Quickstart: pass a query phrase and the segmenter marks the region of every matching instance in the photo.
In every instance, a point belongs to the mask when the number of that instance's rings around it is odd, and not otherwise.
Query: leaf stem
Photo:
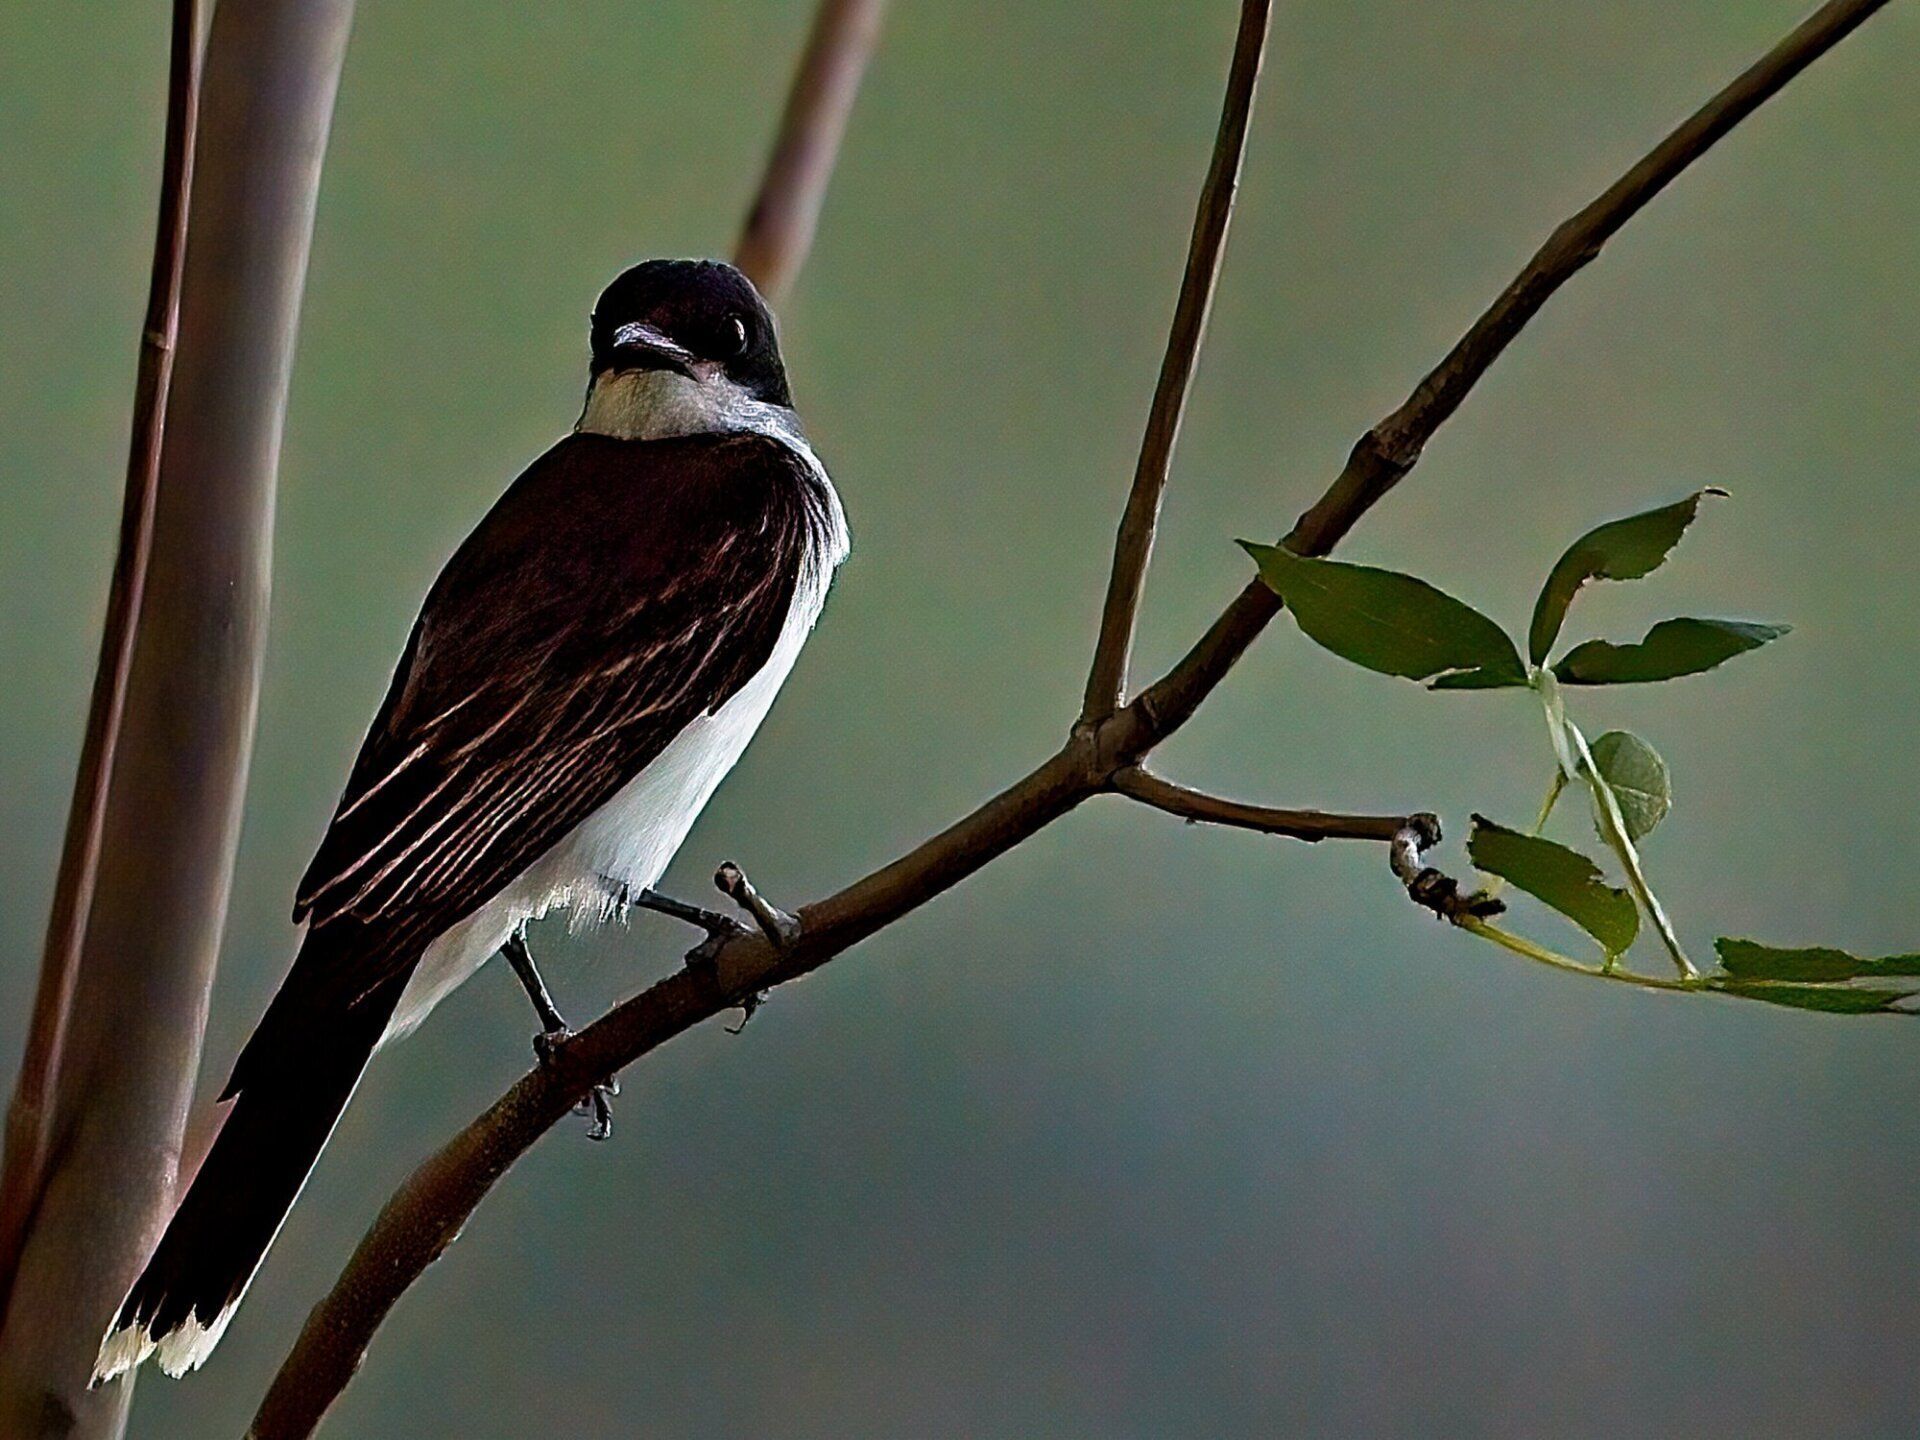
[[[1629,835],[1624,817],[1611,786],[1600,773],[1583,734],[1575,723],[1566,718],[1564,729],[1581,756],[1583,773],[1592,797],[1594,811],[1603,837],[1620,859],[1631,889],[1653,923],[1681,978],[1688,980],[1697,978],[1699,973],[1686,954],[1667,914],[1647,881],[1638,852]]]
[[[1541,698],[1556,759],[1566,781],[1584,781],[1590,793],[1592,808],[1602,837],[1619,859],[1635,899],[1652,922],[1681,979],[1695,979],[1699,973],[1685,953],[1670,920],[1646,878],[1636,847],[1628,834],[1625,819],[1612,788],[1600,772],[1583,735],[1568,716],[1556,677],[1549,668],[1539,667],[1531,671],[1530,683]]]
[[[1531,832],[1534,836],[1539,836],[1544,830],[1559,798],[1566,788],[1567,780],[1563,773],[1556,769],[1553,780]]]
[[[1588,965],[1559,953],[1484,919],[1468,917],[1455,922],[1458,927],[1518,955],[1559,970],[1593,978],[1629,984],[1642,988],[1684,992],[1705,989],[1699,977],[1673,978],[1650,976],[1609,966]]]

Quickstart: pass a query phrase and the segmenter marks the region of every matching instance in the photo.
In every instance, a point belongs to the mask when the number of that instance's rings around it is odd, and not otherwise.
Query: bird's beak
[[[693,354],[653,327],[641,322],[631,322],[616,328],[613,337],[612,361],[615,368],[669,370],[693,379]]]

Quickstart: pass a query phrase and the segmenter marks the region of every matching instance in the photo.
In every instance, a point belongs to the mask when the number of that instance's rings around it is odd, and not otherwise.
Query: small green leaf
[[[1732,976],[1742,980],[1769,981],[1836,982],[1863,978],[1920,976],[1920,954],[1897,955],[1880,959],[1865,959],[1833,947],[1780,948],[1767,946],[1751,940],[1723,937],[1715,942],[1721,965]]]
[[[1605,885],[1599,868],[1585,856],[1555,842],[1509,829],[1475,814],[1468,852],[1477,868],[1503,878],[1562,913],[1592,936],[1609,956],[1624,954],[1638,934],[1639,913],[1628,892]]]
[[[1854,988],[1848,986],[1735,980],[1722,977],[1709,982],[1712,989],[1728,994],[1794,1008],[1840,1014],[1910,1013],[1897,1009],[1898,1002],[1908,998],[1912,991]]]
[[[1630,840],[1639,841],[1665,817],[1671,806],[1671,775],[1665,761],[1648,743],[1628,731],[1609,731],[1592,742],[1591,752],[1599,773],[1613,791],[1622,813]]]
[[[1529,653],[1534,664],[1544,663],[1576,593],[1592,579],[1623,581],[1644,577],[1662,564],[1695,517],[1702,497],[1727,493],[1713,486],[1672,504],[1601,525],[1577,540],[1555,564],[1538,598],[1529,631]]]
[[[1300,557],[1282,547],[1240,542],[1260,567],[1262,578],[1284,601],[1304,632],[1321,646],[1354,663],[1380,673],[1433,682],[1435,688],[1492,688],[1525,685],[1527,674],[1511,641],[1495,622],[1421,580],[1399,573],[1324,559]]]
[[[1757,648],[1790,632],[1788,626],[1719,619],[1679,618],[1659,622],[1638,644],[1618,645],[1603,641],[1589,641],[1574,648],[1552,667],[1555,675],[1565,684],[1600,685],[1657,682],[1709,670],[1737,655]]]

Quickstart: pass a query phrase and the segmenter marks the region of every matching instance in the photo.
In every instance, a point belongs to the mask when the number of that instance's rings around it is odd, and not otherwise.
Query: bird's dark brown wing
[[[294,918],[359,932],[333,975],[301,977],[334,993],[363,994],[416,959],[428,942],[484,904],[645,767],[690,721],[722,704],[765,665],[785,621],[803,565],[817,563],[824,519],[818,482],[802,458],[776,441],[751,434],[637,442],[576,434],[562,441],[523,475],[452,558],[428,596],[391,687],[353,769],[331,826],[299,889]]]

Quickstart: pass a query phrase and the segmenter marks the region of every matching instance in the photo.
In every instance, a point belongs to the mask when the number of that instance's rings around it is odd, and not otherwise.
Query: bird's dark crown
[[[629,268],[603,291],[593,311],[591,327],[592,373],[624,369],[681,369],[683,361],[670,348],[634,341],[644,326],[683,352],[686,366],[717,367],[755,399],[784,407],[791,404],[774,317],[752,282],[733,266],[722,261],[654,259]]]

